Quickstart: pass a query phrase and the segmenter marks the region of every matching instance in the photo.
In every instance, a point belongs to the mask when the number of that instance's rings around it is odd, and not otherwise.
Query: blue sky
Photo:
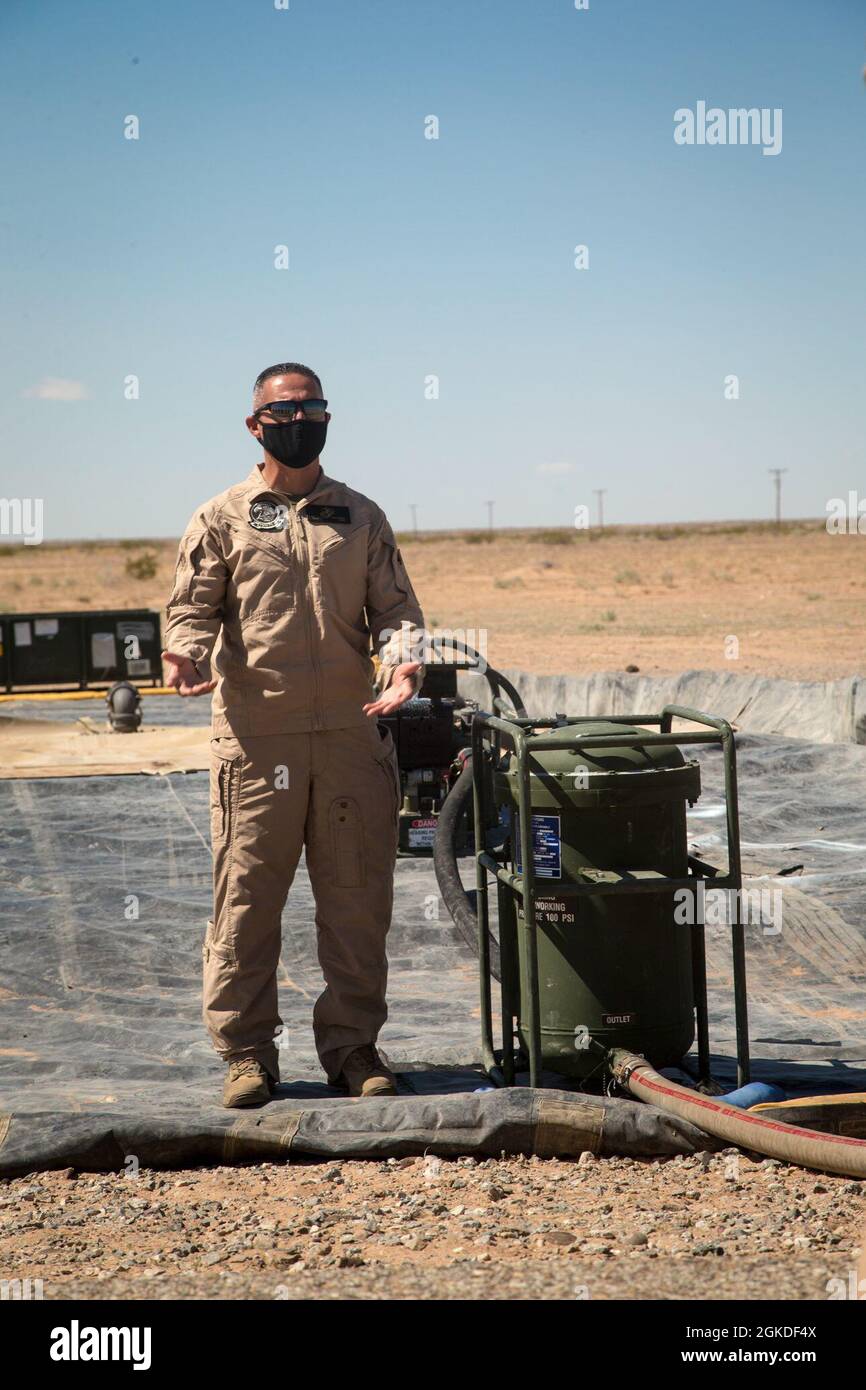
[[[258,455],[243,426],[252,382],[261,367],[291,357],[320,371],[334,413],[324,467],[382,503],[396,528],[407,528],[413,502],[422,528],[484,525],[491,497],[497,525],[565,525],[600,486],[613,523],[771,515],[771,466],[785,467],[785,514],[822,516],[828,498],[866,489],[863,443],[866,86],[866,5],[860,0],[658,0],[591,0],[588,12],[562,0],[294,0],[282,11],[269,0],[151,0],[146,4],[5,0],[0,23],[5,142],[3,201],[2,496],[44,498],[45,538],[177,535],[198,503],[246,475]],[[783,150],[770,158],[756,146],[678,146],[673,139],[675,110],[707,106],[782,108]],[[274,246],[288,245],[290,269],[274,270]],[[123,139],[124,117],[139,117],[140,139]],[[575,245],[589,246],[589,269],[574,269]],[[740,399],[724,399],[726,375],[739,376]],[[139,377],[140,399],[124,399],[124,378]],[[439,118],[439,140],[424,139],[426,116]],[[425,377],[439,377],[439,399],[425,399]]]

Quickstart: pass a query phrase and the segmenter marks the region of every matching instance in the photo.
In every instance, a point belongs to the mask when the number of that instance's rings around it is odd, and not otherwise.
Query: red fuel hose
[[[637,1098],[667,1112],[688,1120],[709,1134],[743,1148],[801,1166],[858,1178],[866,1178],[866,1141],[838,1135],[831,1135],[763,1118],[676,1084],[657,1073],[643,1057],[616,1048],[609,1056],[612,1073],[617,1082]]]

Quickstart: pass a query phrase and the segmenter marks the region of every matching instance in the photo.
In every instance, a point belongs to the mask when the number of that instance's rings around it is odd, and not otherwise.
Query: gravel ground
[[[42,1279],[44,1299],[498,1299],[827,1299],[829,1280],[848,1281],[857,1264],[864,1213],[865,1184],[728,1152],[654,1161],[584,1156],[578,1161],[526,1159],[299,1162],[136,1174],[42,1173],[0,1182],[0,1279]]]

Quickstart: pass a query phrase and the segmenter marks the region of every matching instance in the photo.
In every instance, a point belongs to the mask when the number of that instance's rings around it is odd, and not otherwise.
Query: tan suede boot
[[[261,1104],[268,1101],[275,1086],[275,1082],[265,1067],[254,1058],[248,1057],[230,1062],[223,1088],[223,1107],[228,1108],[242,1108]]]
[[[383,1063],[374,1045],[367,1045],[356,1049],[345,1058],[339,1082],[347,1087],[351,1095],[361,1097],[376,1097],[397,1095],[396,1077]]]

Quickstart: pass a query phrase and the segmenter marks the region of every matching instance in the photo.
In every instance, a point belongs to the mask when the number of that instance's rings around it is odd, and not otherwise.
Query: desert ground
[[[26,1262],[28,1276],[43,1279],[46,1298],[509,1298],[824,1299],[852,1284],[864,1221],[864,1184],[730,1153],[671,1160],[490,1160],[291,1163],[125,1175],[46,1173],[0,1182],[0,1265],[7,1271]],[[577,531],[539,529],[398,536],[429,627],[486,631],[487,656],[494,665],[551,674],[636,668],[651,673],[730,668],[792,678],[829,679],[863,672],[866,631],[866,567],[861,536],[829,535],[821,520],[771,525],[748,523]],[[110,607],[164,607],[174,571],[176,540],[144,540],[0,548],[0,606],[5,612]]]
[[[731,1151],[662,1160],[603,1159],[487,1159],[294,1162],[127,1175],[51,1172],[0,1183],[0,1267],[42,1280],[44,1298],[473,1299],[635,1299],[828,1300],[852,1296],[863,1215],[863,1184],[807,1171]]]
[[[637,667],[646,673],[674,673],[689,669],[731,669],[799,679],[829,679],[862,673],[866,649],[866,536],[828,533],[822,520],[776,524],[731,522],[712,525],[485,531],[398,535],[406,565],[423,607],[428,627],[486,633],[487,658],[496,668],[570,674]],[[170,591],[177,550],[175,539],[0,547],[0,611],[22,611],[143,606],[161,610]]]

